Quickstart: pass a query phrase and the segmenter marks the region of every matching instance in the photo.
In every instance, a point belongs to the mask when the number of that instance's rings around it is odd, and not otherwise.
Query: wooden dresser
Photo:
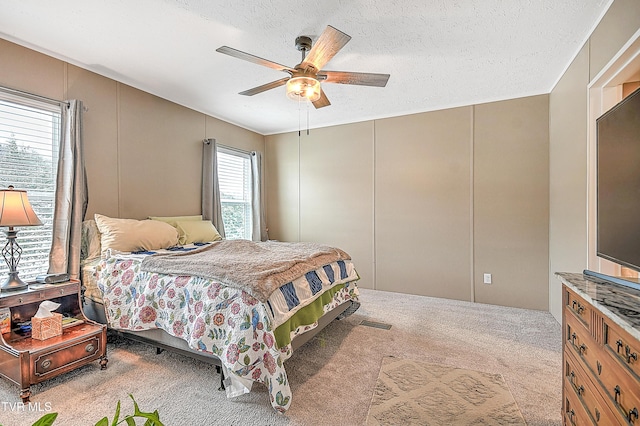
[[[564,370],[563,389],[563,416],[565,425],[640,425],[640,361],[637,356],[640,352],[640,291],[573,273],[559,273],[555,275],[563,282],[563,366]]]

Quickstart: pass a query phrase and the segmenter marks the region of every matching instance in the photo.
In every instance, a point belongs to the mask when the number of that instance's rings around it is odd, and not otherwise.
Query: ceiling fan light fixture
[[[297,76],[289,79],[286,84],[286,89],[287,97],[296,101],[303,100],[307,100],[311,102],[317,101],[321,96],[321,86],[319,81],[313,77],[305,76]]]

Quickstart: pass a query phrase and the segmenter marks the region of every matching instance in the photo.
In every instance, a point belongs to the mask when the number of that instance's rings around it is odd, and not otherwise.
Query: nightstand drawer
[[[27,291],[20,291],[13,293],[2,293],[2,297],[0,297],[0,308],[20,306],[73,294],[79,294],[80,286],[79,282],[71,281],[71,282],[59,284],[51,285],[41,289],[36,290],[30,289]]]
[[[50,375],[57,374],[63,370],[75,368],[85,363],[99,358],[102,353],[101,343],[99,335],[94,335],[70,346],[57,348],[47,351],[39,352],[32,355],[32,365],[33,375],[38,381],[46,379]]]

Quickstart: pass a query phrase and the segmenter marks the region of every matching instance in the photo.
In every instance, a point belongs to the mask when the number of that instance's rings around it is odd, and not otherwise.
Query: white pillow
[[[209,242],[221,240],[222,238],[214,226],[211,221],[177,221],[177,229],[179,233],[179,240],[180,244],[185,244]]]
[[[101,242],[101,238],[100,233],[94,220],[86,220],[82,222],[81,245],[81,260],[85,260],[89,261],[93,259],[99,258],[101,254],[101,250],[100,246]]]
[[[95,213],[94,217],[98,228],[101,234],[101,246],[103,252],[110,248],[115,250],[127,252],[145,250],[154,250],[172,247],[178,244],[178,232],[174,227],[162,221],[125,219],[112,218]]]

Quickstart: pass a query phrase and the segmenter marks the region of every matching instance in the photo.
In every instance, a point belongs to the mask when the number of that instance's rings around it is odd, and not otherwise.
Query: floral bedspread
[[[286,411],[290,405],[292,396],[283,362],[292,355],[291,345],[277,349],[270,318],[265,305],[244,291],[225,286],[212,280],[191,276],[164,275],[140,270],[141,261],[127,257],[107,256],[96,269],[98,284],[103,293],[103,302],[110,327],[131,331],[159,328],[176,337],[184,339],[191,348],[217,355],[228,371],[242,378],[265,384],[269,390],[272,407],[281,412]],[[324,308],[324,313],[349,300],[357,300],[358,292],[354,281],[345,285]],[[312,324],[296,331],[301,333],[316,326]]]

